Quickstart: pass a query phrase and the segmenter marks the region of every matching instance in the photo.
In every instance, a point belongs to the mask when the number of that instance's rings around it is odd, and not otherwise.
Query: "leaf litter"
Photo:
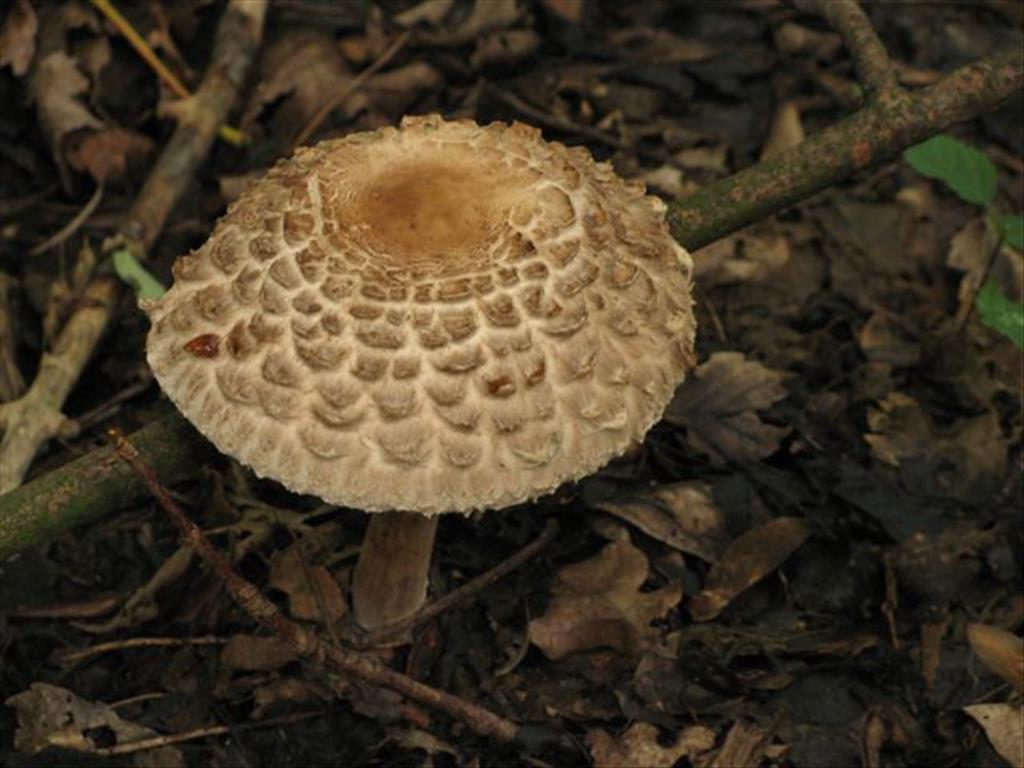
[[[980,297],[989,280],[1008,303],[1020,295],[1022,269],[1013,213],[1021,209],[1019,118],[1010,108],[958,129],[958,135],[995,160],[998,175],[968,178],[965,195],[996,196],[992,218],[904,163],[893,163],[714,243],[696,254],[699,366],[646,442],[584,484],[509,513],[442,523],[433,579],[442,595],[526,544],[554,513],[564,533],[540,558],[414,633],[410,647],[378,651],[392,665],[517,720],[568,734],[577,746],[496,747],[373,689],[352,685],[342,702],[280,644],[241,618],[207,574],[190,564],[163,518],[143,504],[2,567],[2,698],[25,697],[0,711],[0,729],[32,745],[95,746],[94,735],[143,738],[227,724],[232,735],[181,746],[188,764],[545,764],[751,766],[1015,764],[1020,707],[1011,692],[1020,663],[1022,539],[1021,352],[997,330]],[[244,147],[217,145],[144,267],[158,284],[168,284],[172,258],[199,244],[239,187],[274,163],[321,106],[408,30],[409,38],[394,57],[331,112],[315,139],[371,128],[423,112],[538,123],[549,138],[581,146],[663,197],[681,196],[795,144],[858,107],[842,38],[782,4],[581,3],[561,0],[326,4],[301,0],[275,6],[257,67],[237,114],[253,143]],[[18,0],[0,21],[0,75],[7,98],[0,125],[3,154],[0,266],[16,285],[15,362],[26,373],[79,297],[83,276],[104,266],[77,259],[129,210],[154,149],[166,142],[176,102],[86,3],[59,0],[50,7]],[[343,638],[348,625],[347,580],[364,522],[346,510],[326,510],[219,462],[199,481],[175,489],[221,549],[292,618]],[[919,87],[1009,32],[1002,7],[921,9],[896,5],[869,9],[908,86]],[[193,86],[205,66],[218,5],[199,1],[123,9],[181,79]],[[145,327],[127,303],[71,401],[70,416],[99,409],[135,379]],[[104,421],[42,455],[40,473],[99,443]],[[111,412],[126,431],[151,420],[159,398],[150,390]],[[128,647],[103,653],[103,643],[150,636],[184,640],[213,634],[227,645]],[[84,210],[89,214],[59,246],[28,259],[24,254]],[[0,763],[24,762],[10,738],[0,746]],[[277,717],[304,718],[265,729],[245,729]],[[105,192],[95,212],[85,208],[98,181]],[[63,652],[92,651],[74,663],[53,664]],[[993,220],[1008,239],[997,250]]]

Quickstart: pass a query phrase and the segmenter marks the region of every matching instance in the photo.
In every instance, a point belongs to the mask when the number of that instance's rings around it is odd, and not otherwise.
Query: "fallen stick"
[[[129,248],[140,260],[156,241],[173,207],[183,196],[196,170],[202,165],[239,92],[261,39],[267,0],[235,0],[226,7],[219,24],[211,62],[195,95],[174,105],[177,126],[138,195],[117,237],[103,247],[106,256],[118,248]],[[109,325],[123,290],[119,279],[101,271],[83,291],[84,297],[61,331],[52,350],[44,354],[35,380],[22,398],[0,405],[0,429],[4,430],[0,444],[0,494],[18,488],[39,448],[56,435],[65,421],[61,408]]]
[[[178,528],[183,545],[192,549],[214,573],[237,604],[254,620],[272,631],[300,656],[320,667],[396,691],[407,698],[444,713],[463,722],[478,735],[509,743],[517,739],[520,729],[519,725],[475,704],[424,684],[385,666],[371,657],[337,647],[324,642],[313,632],[287,618],[252,584],[235,572],[228,560],[208,541],[201,530],[174,501],[135,447],[121,433],[111,432],[116,452],[142,479],[161,507]],[[328,675],[322,680],[338,693],[343,693],[344,681],[333,681]]]

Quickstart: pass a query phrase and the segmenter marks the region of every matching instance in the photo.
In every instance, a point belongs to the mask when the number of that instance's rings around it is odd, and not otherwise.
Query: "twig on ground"
[[[93,214],[103,199],[104,189],[103,183],[99,181],[93,194],[82,209],[62,228],[42,242],[31,248],[27,253],[31,256],[35,256],[63,242],[77,231]]]
[[[227,643],[227,638],[212,636],[202,637],[136,637],[100,643],[78,651],[65,651],[54,654],[53,659],[62,664],[76,663],[101,654],[133,648],[169,647],[215,645],[223,645]]]
[[[669,205],[669,221],[674,237],[693,251],[858,173],[874,167],[954,123],[975,117],[995,108],[1024,86],[1024,66],[1022,48],[1015,45],[954,71],[933,86],[922,91],[893,93],[888,99],[879,100],[791,148],[734,175],[708,185],[695,194]]]
[[[111,436],[118,455],[138,473],[160,505],[178,528],[183,544],[193,550],[214,573],[234,600],[250,617],[276,634],[300,656],[323,668],[355,677],[371,684],[389,688],[416,702],[441,711],[461,721],[479,735],[506,742],[513,741],[520,730],[517,724],[477,705],[419,682],[389,668],[372,658],[324,643],[317,635],[282,615],[273,603],[262,595],[257,588],[234,571],[227,559],[208,541],[199,527],[195,525],[175,502],[133,445],[120,433],[112,431]],[[324,681],[334,690],[340,692],[344,681],[334,682],[326,675]]]
[[[319,109],[297,135],[292,143],[292,150],[305,144],[308,140],[323,123],[333,110],[344,103],[349,97],[365,84],[368,79],[382,69],[399,52],[409,39],[411,32],[407,30],[398,36],[391,44],[375,61],[360,72],[325,103]]]
[[[359,637],[360,644],[367,647],[383,643],[439,616],[453,607],[470,599],[501,578],[517,569],[541,552],[556,537],[559,528],[555,519],[549,519],[542,533],[534,540],[506,560],[424,607],[414,615],[395,623],[378,628]]]
[[[0,530],[0,562],[20,552],[49,542],[76,525],[99,519],[113,510],[132,503],[146,496],[146,487],[109,447],[103,447],[92,451],[0,497],[3,520]],[[152,466],[170,483],[198,474],[203,463],[213,452],[212,446],[200,437],[191,425],[175,412],[158,419],[132,435],[132,440]]]
[[[884,98],[899,90],[896,71],[891,62],[888,53],[860,4],[852,0],[795,0],[794,4],[798,9],[820,15],[841,36],[852,59],[859,79],[871,97]]]
[[[160,59],[146,41],[109,0],[92,0],[93,5],[106,17],[143,60],[176,96],[185,100],[191,96],[190,91]],[[236,128],[226,125],[221,125],[217,130],[222,139],[235,145],[244,143],[247,139],[244,133]]]
[[[598,128],[577,123],[550,114],[529,104],[512,93],[492,87],[489,92],[499,100],[537,124],[566,133],[579,135],[604,145],[626,152],[633,152],[637,154],[674,167],[686,169],[678,159],[662,151],[645,149],[625,141]]]
[[[106,255],[119,247],[128,247],[140,259],[152,247],[172,209],[185,192],[196,169],[202,164],[240,89],[261,39],[267,0],[233,0],[225,10],[220,23],[209,68],[196,94],[178,104],[176,128],[134,203],[119,236],[104,246]],[[0,427],[5,429],[0,448],[0,494],[19,487],[39,447],[58,434],[65,420],[61,410],[66,398],[80,376],[110,322],[121,293],[121,283],[109,274],[98,274],[84,291],[85,298],[64,326],[52,351],[44,356],[36,379],[24,397],[1,406]]]

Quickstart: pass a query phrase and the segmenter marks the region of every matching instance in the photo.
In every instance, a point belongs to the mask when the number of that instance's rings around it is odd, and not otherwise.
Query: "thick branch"
[[[730,177],[710,185],[695,194],[670,206],[669,221],[673,235],[687,248],[695,250],[869,168],[877,166],[907,148],[945,129],[950,124],[966,120],[993,109],[1024,86],[1024,56],[1020,46],[1011,46],[986,59],[956,70],[928,89],[917,92],[895,92],[890,99],[878,101],[791,148]]]
[[[146,486],[111,448],[104,447],[93,451],[23,486],[0,497],[2,520],[0,527],[0,562],[17,553],[53,540],[76,525],[97,520],[111,511],[140,500],[147,495]],[[133,434],[131,439],[148,464],[168,482],[176,482],[196,474],[202,464],[213,452],[212,446],[198,435],[188,422],[173,412]]]
[[[842,38],[851,57],[861,83],[871,96],[889,95],[898,89],[896,75],[886,50],[870,21],[858,3],[853,0],[795,0],[794,4],[799,9],[822,16]]]
[[[121,248],[125,241],[141,258],[156,240],[176,202],[182,197],[192,176],[206,158],[218,129],[225,121],[261,39],[267,0],[236,0],[227,7],[220,22],[209,69],[195,95],[177,106],[178,125],[134,203],[121,234]],[[121,284],[109,275],[98,275],[84,291],[84,299],[63,328],[52,351],[44,356],[36,379],[25,396],[4,405],[0,420],[4,433],[0,449],[0,493],[19,487],[38,449],[57,434],[64,421],[63,404],[88,362],[108,326],[121,293]]]

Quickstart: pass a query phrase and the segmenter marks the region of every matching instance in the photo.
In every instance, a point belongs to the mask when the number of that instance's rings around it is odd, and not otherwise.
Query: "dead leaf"
[[[584,0],[541,0],[541,5],[548,11],[555,16],[572,25],[578,25],[582,20],[584,9]]]
[[[27,690],[8,698],[5,703],[17,710],[18,728],[14,737],[14,745],[20,751],[32,754],[54,747],[94,754],[98,748],[121,745],[158,736],[156,731],[123,719],[107,704],[85,700],[64,688],[36,682]],[[135,753],[135,765],[173,768],[186,765],[183,756],[178,747],[163,747]]]
[[[941,661],[942,641],[948,626],[948,616],[941,621],[922,623],[920,627],[921,647],[921,653],[920,662],[922,675],[928,688],[933,689]]]
[[[375,111],[384,115],[391,119],[397,119],[425,92],[436,89],[445,80],[440,72],[426,61],[414,61],[404,66],[378,74],[369,79],[363,89],[369,103]]]
[[[419,37],[425,44],[437,46],[458,46],[473,41],[486,34],[497,30],[508,29],[519,19],[523,12],[517,0],[476,0],[470,14],[455,29],[436,32],[421,32]]]
[[[702,286],[709,286],[751,281],[757,282],[770,278],[789,263],[791,256],[789,239],[772,229],[770,224],[759,224],[719,240],[697,251],[694,255],[696,278]]]
[[[908,333],[885,312],[874,312],[858,333],[858,343],[869,362],[906,367],[917,365],[920,361],[920,347],[916,340],[909,338]]]
[[[1024,289],[1024,260],[1008,246],[1004,245],[993,260],[998,239],[985,216],[979,216],[966,223],[951,240],[947,261],[949,267],[965,273],[958,288],[958,303],[957,321],[962,322],[972,310],[975,297],[985,279],[991,275],[1000,285],[1005,286],[1011,295],[1020,295]]]
[[[805,137],[798,105],[795,101],[789,100],[778,104],[773,115],[769,132],[761,151],[760,160],[764,161],[776,155],[801,143]]]
[[[271,104],[277,105],[270,120],[270,133],[291,137],[314,116],[332,94],[346,88],[353,75],[332,38],[327,34],[305,29],[298,29],[282,34],[262,55],[260,61],[261,80],[254,90],[244,111],[240,127],[247,132]],[[349,119],[366,107],[366,96],[358,90],[336,108]]]
[[[268,582],[270,588],[279,590],[288,596],[290,617],[298,620],[319,622],[327,626],[333,625],[347,614],[348,608],[340,586],[324,565],[308,563],[302,547],[293,545],[274,557]]]
[[[393,21],[398,25],[405,28],[409,28],[421,23],[431,26],[439,25],[451,10],[454,4],[454,0],[425,0],[392,17]]]
[[[84,129],[100,130],[103,126],[102,122],[91,113],[78,98],[89,87],[89,81],[79,70],[74,61],[61,50],[47,56],[39,63],[33,81],[32,91],[37,104],[39,119],[50,141],[50,145],[57,154],[62,150],[64,138],[73,132]]]
[[[785,751],[780,752],[778,747],[773,747],[770,735],[762,728],[754,723],[737,721],[732,726],[726,736],[721,749],[707,768],[759,768],[764,762],[764,758],[768,756],[775,758],[781,757]]]
[[[683,757],[690,757],[713,748],[715,741],[715,733],[705,726],[690,726],[681,730],[673,745],[663,747],[658,743],[658,729],[651,724],[639,722],[633,724],[620,736],[613,736],[601,729],[589,730],[586,740],[595,768],[670,768]]]
[[[727,535],[724,515],[711,498],[711,490],[704,482],[686,481],[659,486],[648,492],[599,503],[595,507],[630,523],[648,535],[682,552],[695,555],[708,562],[716,562],[727,544]]]
[[[231,669],[250,671],[266,671],[278,669],[290,663],[298,658],[296,652],[282,640],[275,636],[260,636],[240,634],[231,637],[220,651],[220,662]]]
[[[832,60],[843,47],[842,38],[836,33],[819,31],[788,21],[776,27],[773,35],[776,48],[781,52],[789,55],[800,54],[809,54],[818,60]]]
[[[983,728],[989,741],[1002,758],[1013,768],[1024,768],[1024,708],[1010,704],[980,704],[966,707],[963,710]]]
[[[36,49],[36,34],[38,30],[38,21],[34,10],[29,0],[17,0],[16,4],[9,10],[0,29],[0,69],[6,66],[10,67],[15,76],[20,77],[27,73]]]
[[[260,720],[291,705],[310,702],[321,703],[330,702],[335,696],[334,692],[324,686],[313,681],[290,677],[276,677],[266,684],[258,686],[252,691],[253,709],[250,716],[252,720]]]
[[[868,424],[871,432],[863,436],[876,458],[884,463],[903,469],[903,481],[910,489],[934,495],[939,494],[967,500],[983,497],[1000,482],[1005,468],[1006,444],[996,411],[990,410],[981,416],[961,419],[948,426],[939,427],[923,410],[915,399],[900,392],[892,392],[868,413]]]
[[[649,566],[646,556],[630,542],[624,540],[609,543],[593,558],[561,569],[552,588],[552,599],[544,615],[529,622],[528,637],[550,659],[557,660],[579,651],[605,646],[630,654],[643,651],[656,634],[651,622],[666,615],[680,600],[682,593],[680,585],[671,584],[653,592],[639,591],[649,575]]]
[[[523,60],[530,56],[540,47],[541,39],[537,33],[529,29],[511,29],[497,32],[478,39],[475,50],[471,57],[471,63],[474,67],[499,66],[507,66]]]
[[[723,142],[710,145],[704,145],[681,150],[674,154],[675,159],[685,168],[693,170],[720,171],[725,168],[728,160],[729,145]]]
[[[114,127],[82,134],[77,134],[70,139],[67,146],[67,158],[71,166],[77,170],[87,172],[98,182],[122,177],[131,165],[142,161],[153,149],[153,142],[148,137],[136,132]]]
[[[986,668],[1000,677],[1020,692],[1024,692],[1024,639],[1004,629],[982,623],[970,623],[967,627],[967,637],[972,650]]]
[[[711,568],[704,589],[690,601],[690,611],[695,621],[708,621],[714,619],[737,596],[758,582],[781,565],[809,537],[809,531],[802,519],[791,517],[780,517],[743,533],[729,545],[718,563]]]
[[[790,429],[765,424],[756,413],[786,397],[786,391],[782,384],[785,374],[768,368],[759,362],[746,360],[741,352],[721,352],[713,355],[677,391],[665,414],[665,420],[671,424],[687,428],[687,442],[696,450],[709,454],[716,463],[728,461],[755,461],[772,454]]]

